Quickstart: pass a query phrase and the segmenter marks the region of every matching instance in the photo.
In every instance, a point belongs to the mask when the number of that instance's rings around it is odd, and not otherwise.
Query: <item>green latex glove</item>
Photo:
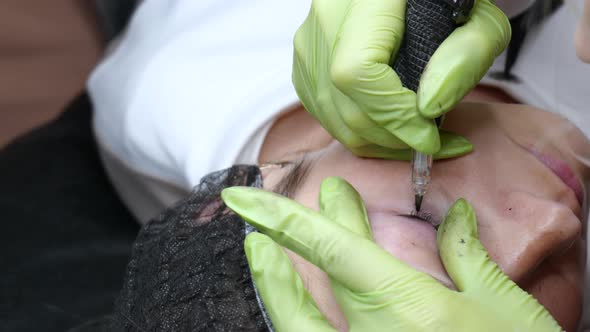
[[[237,187],[226,189],[222,192],[224,203],[265,234],[253,233],[246,238],[245,249],[253,277],[273,323],[278,331],[330,331],[334,330],[318,310],[284,252],[275,242],[292,250],[327,273],[337,300],[348,320],[350,331],[536,331],[561,331],[560,327],[543,306],[509,279],[490,258],[478,238],[476,217],[470,205],[463,199],[458,200],[450,209],[438,231],[438,245],[443,263],[458,291],[450,290],[428,275],[413,269],[395,258],[373,242],[371,232],[363,202],[357,192],[341,178],[329,178],[322,183],[320,198],[321,213],[316,212],[282,196],[254,188]]]
[[[443,131],[439,132],[433,119],[448,111],[478,83],[496,58],[507,46],[511,36],[511,30],[508,19],[500,9],[487,0],[476,0],[469,21],[456,29],[440,46],[431,58],[422,76],[417,94],[402,86],[400,79],[389,65],[391,56],[395,58],[403,37],[406,0],[313,0],[309,15],[297,32],[294,39],[293,82],[299,97],[307,110],[337,139],[358,156],[405,160],[411,157],[409,147],[427,154],[434,154],[435,158],[448,158],[465,154],[473,150],[471,145],[465,138]]]

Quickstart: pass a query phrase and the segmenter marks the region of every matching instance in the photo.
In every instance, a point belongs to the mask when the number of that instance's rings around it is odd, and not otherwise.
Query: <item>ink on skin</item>
[[[418,211],[413,211],[409,214],[400,214],[399,216],[410,218],[429,223],[430,224],[437,230],[438,230],[439,225],[440,224],[435,221],[433,216],[430,213]]]

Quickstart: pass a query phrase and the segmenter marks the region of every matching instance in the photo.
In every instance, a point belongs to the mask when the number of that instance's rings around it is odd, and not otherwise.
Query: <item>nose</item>
[[[509,277],[517,283],[524,280],[542,262],[549,257],[561,254],[573,244],[581,236],[582,224],[571,208],[564,204],[535,196],[529,193],[519,192],[513,192],[504,196],[503,200],[492,211],[488,210],[478,219],[480,238],[492,258]],[[492,223],[501,223],[491,227]]]

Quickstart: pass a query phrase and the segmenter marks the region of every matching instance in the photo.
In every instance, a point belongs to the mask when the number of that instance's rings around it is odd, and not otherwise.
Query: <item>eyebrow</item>
[[[427,212],[422,211],[416,212],[418,211],[412,211],[411,213],[407,214],[401,214],[397,215],[400,216],[414,219],[422,221],[431,224],[436,230],[439,227],[441,222],[437,222],[434,218],[432,214]]]
[[[281,162],[282,164],[290,168],[287,173],[272,189],[272,191],[288,198],[292,199],[300,188],[301,184],[308,175],[311,169],[312,169],[317,158],[309,158],[304,156],[294,161]],[[434,218],[433,214],[425,211],[416,212],[415,210],[409,213],[404,213],[396,214],[399,216],[413,219],[430,224],[437,230],[442,221]]]
[[[291,169],[289,171],[277,184],[273,189],[274,192],[289,198],[293,198],[300,186],[303,181],[307,176],[313,164],[309,158],[301,158],[290,165]]]

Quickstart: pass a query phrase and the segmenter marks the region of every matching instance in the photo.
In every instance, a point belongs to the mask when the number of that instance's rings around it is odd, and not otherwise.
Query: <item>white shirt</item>
[[[131,21],[128,29],[116,48],[93,72],[88,83],[88,88],[94,104],[94,130],[100,145],[131,168],[139,172],[188,189],[196,185],[203,175],[239,163],[254,164],[269,124],[280,111],[298,100],[291,82],[291,72],[293,51],[292,36],[309,11],[311,0],[260,0],[240,1],[218,0],[146,0],[140,6]]]
[[[94,130],[100,147],[137,175],[145,176],[167,184],[188,191],[207,173],[240,163],[255,164],[266,132],[279,113],[298,100],[291,81],[293,35],[308,13],[311,0],[260,0],[240,1],[218,0],[144,0],[136,12],[125,34],[113,47],[112,51],[94,71],[88,83],[88,89],[94,104]],[[576,124],[590,137],[590,65],[584,65],[575,56],[573,37],[577,16],[569,7],[563,7],[527,37],[513,72],[521,80],[517,83],[499,81],[487,76],[482,82],[499,86],[524,103],[562,114]],[[125,199],[125,182],[117,183],[117,176],[109,172],[122,196],[137,216],[144,208],[132,204],[133,199]],[[501,55],[490,72],[502,70],[504,59]],[[590,315],[586,316],[586,327],[590,332]],[[171,204],[171,198],[161,204]]]
[[[95,107],[94,130],[101,145],[133,169],[184,188],[192,188],[204,174],[239,163],[255,163],[265,132],[278,113],[298,100],[291,83],[292,39],[294,32],[307,15],[311,0],[255,0],[238,2],[225,0],[145,0],[137,10],[126,33],[116,48],[92,73],[88,86]],[[513,71],[521,80],[518,84],[486,78],[482,82],[501,87],[525,103],[563,114],[590,136],[590,65],[584,65],[575,56],[573,37],[577,16],[567,7],[563,7],[528,37]],[[501,70],[504,59],[500,56],[491,71]]]

